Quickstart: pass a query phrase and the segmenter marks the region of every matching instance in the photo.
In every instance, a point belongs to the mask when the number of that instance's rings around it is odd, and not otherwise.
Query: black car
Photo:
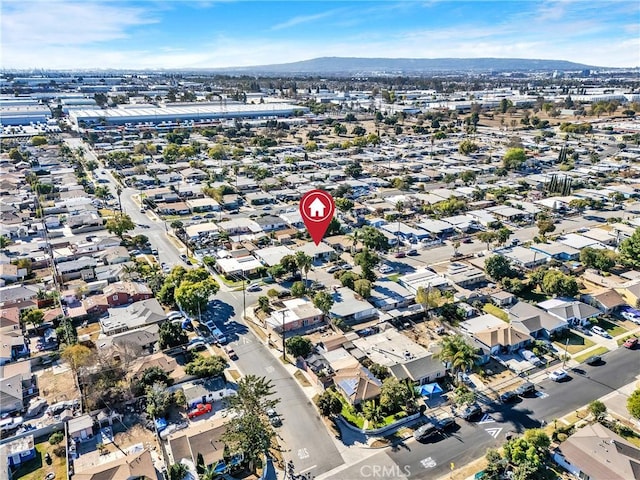
[[[594,355],[595,356],[590,356],[585,362],[586,364],[591,365],[600,365],[598,364],[602,363],[602,359],[600,356]]]
[[[523,384],[515,390],[516,395],[523,396],[534,394],[536,389],[534,384],[529,382],[526,382]]]
[[[455,418],[453,417],[446,417],[439,420],[436,426],[436,428],[440,431],[446,430],[452,428],[456,425]]]
[[[438,431],[435,424],[430,423],[426,423],[420,427],[416,430],[415,430],[413,435],[415,439],[419,441],[425,439],[434,434]]]
[[[512,401],[516,399],[518,395],[515,391],[507,391],[500,395],[500,401],[503,403],[507,403]]]

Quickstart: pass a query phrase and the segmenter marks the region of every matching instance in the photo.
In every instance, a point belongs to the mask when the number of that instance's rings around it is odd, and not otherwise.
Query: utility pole
[[[282,313],[282,341],[283,355],[283,359],[286,363],[286,355],[285,334],[285,311],[283,308]]]
[[[568,349],[569,337],[567,337],[565,344],[565,354],[563,358],[562,370],[563,369],[565,368],[566,359],[568,355]]]

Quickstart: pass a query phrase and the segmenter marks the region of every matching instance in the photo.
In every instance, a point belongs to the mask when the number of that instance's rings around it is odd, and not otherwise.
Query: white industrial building
[[[154,124],[179,121],[201,121],[228,118],[263,118],[292,116],[297,111],[308,113],[309,109],[307,107],[284,103],[277,104],[234,104],[226,105],[214,104],[155,107],[150,106],[142,108],[85,109],[71,110],[69,116],[70,120],[77,126],[82,122],[87,125],[103,122],[114,125],[133,124],[150,122]]]
[[[28,125],[32,123],[41,123],[45,124],[52,116],[51,110],[45,105],[32,104],[14,105],[6,105],[2,102],[0,102],[0,125],[4,126],[17,125]]]

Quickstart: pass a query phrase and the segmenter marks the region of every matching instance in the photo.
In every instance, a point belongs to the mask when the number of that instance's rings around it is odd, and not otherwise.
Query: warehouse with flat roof
[[[297,112],[309,113],[307,107],[284,103],[277,104],[245,104],[215,105],[209,104],[201,105],[195,104],[179,106],[132,108],[94,109],[80,109],[70,111],[69,118],[77,126],[104,123],[112,125],[147,123],[159,124],[164,122],[197,121],[202,121],[218,119],[241,118],[263,118],[292,116]]]

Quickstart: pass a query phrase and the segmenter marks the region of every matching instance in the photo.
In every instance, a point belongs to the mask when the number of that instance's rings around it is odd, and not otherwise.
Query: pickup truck
[[[188,419],[192,419],[210,412],[212,411],[212,407],[211,404],[198,404],[195,409],[188,412]]]

